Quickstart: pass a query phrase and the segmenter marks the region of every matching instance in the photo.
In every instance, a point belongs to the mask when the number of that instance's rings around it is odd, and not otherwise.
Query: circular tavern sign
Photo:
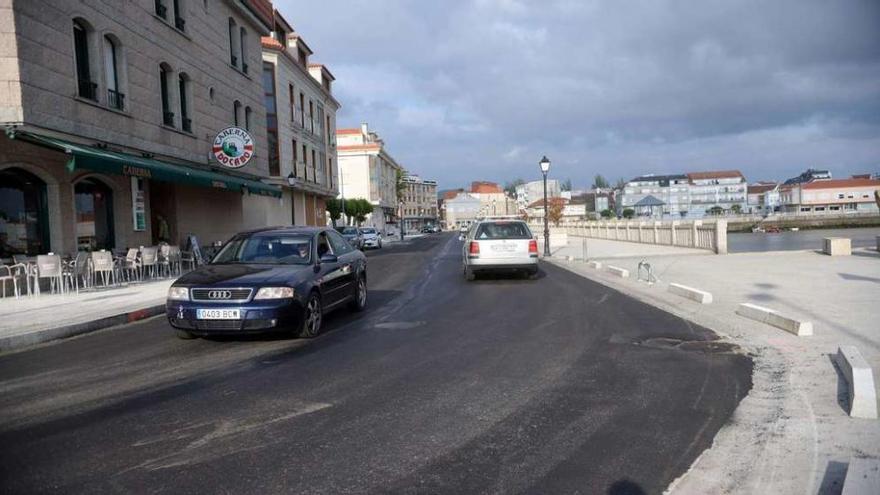
[[[246,165],[253,156],[254,150],[254,143],[252,138],[248,132],[238,127],[229,127],[219,132],[214,140],[212,149],[214,156],[220,164],[226,167],[233,168],[240,168]]]

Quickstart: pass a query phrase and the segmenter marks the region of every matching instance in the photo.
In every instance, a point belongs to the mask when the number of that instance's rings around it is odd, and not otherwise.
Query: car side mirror
[[[321,264],[322,263],[326,263],[330,264],[339,262],[338,261],[338,257],[337,256],[333,254],[328,253],[323,255],[320,259]]]

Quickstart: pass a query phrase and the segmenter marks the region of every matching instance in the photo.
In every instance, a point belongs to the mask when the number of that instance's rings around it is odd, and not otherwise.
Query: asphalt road
[[[467,283],[461,275],[458,239],[441,233],[369,254],[370,309],[359,316],[342,312],[326,320],[326,333],[315,340],[256,338],[180,341],[161,318],[0,356],[0,490],[4,493],[543,493],[659,493],[696,459],[750,388],[751,360],[735,350],[711,342],[711,332],[545,263],[538,281],[498,278]]]

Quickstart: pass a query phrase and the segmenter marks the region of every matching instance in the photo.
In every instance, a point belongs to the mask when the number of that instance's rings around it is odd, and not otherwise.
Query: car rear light
[[[538,246],[537,241],[533,239],[529,241],[529,254],[538,254]]]
[[[469,255],[474,256],[478,256],[480,253],[479,243],[475,241],[471,241],[469,245]]]

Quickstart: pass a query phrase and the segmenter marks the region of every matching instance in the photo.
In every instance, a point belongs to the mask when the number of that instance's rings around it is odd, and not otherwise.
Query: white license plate
[[[516,248],[516,246],[512,244],[496,244],[491,246],[494,251],[505,252],[514,252]]]
[[[197,319],[204,320],[235,320],[240,319],[241,309],[197,309]]]

